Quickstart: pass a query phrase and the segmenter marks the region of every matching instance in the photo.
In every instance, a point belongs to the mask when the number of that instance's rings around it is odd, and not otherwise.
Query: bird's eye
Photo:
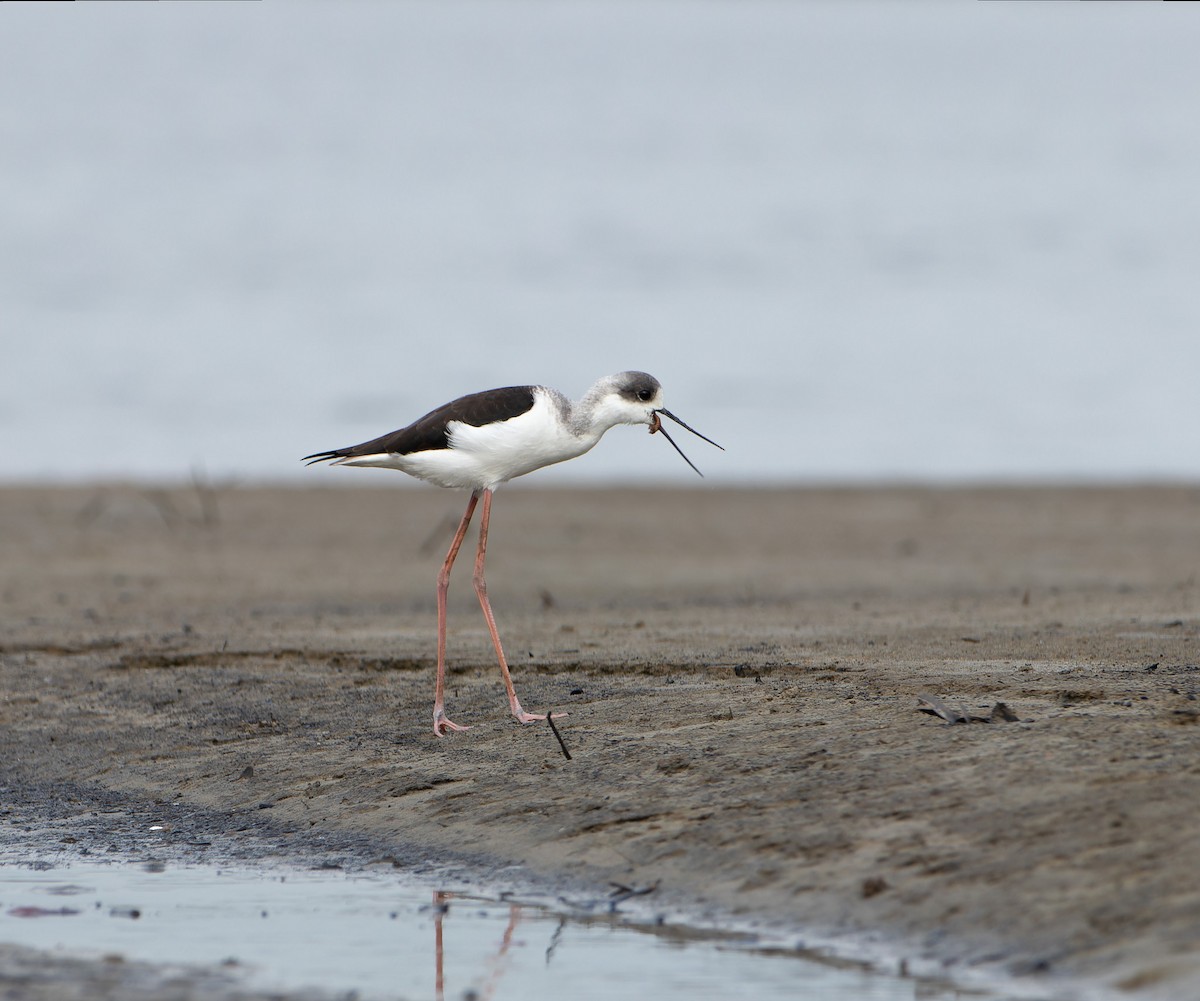
[[[646,389],[638,390],[637,396],[640,401],[647,402],[653,398],[653,393]]]

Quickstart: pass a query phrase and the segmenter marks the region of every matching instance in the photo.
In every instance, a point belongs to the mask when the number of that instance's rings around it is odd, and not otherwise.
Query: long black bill
[[[698,475],[704,476],[701,472],[669,435],[658,418],[659,413],[666,416],[696,436],[720,449],[724,450],[722,446],[713,441],[691,427],[665,408],[661,408],[655,412],[655,418],[650,429],[651,434],[661,432],[664,437]]]

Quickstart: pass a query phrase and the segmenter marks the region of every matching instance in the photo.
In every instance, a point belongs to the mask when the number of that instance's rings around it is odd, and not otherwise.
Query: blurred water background
[[[668,406],[729,449],[686,446],[711,482],[1197,479],[1200,468],[1200,17],[1195,5],[897,2],[437,0],[433,2],[0,5],[0,481],[189,478],[376,484],[404,480],[390,471],[304,470],[298,457],[389,432],[461,392],[540,381],[577,396],[600,374],[642,368],[664,381]],[[696,477],[660,439],[618,428],[586,458],[537,474],[541,483],[692,482]]]

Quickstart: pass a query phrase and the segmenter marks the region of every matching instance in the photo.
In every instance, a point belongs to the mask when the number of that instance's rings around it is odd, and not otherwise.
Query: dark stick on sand
[[[558,741],[563,754],[567,760],[571,760],[571,755],[566,747],[565,743],[553,721],[552,711],[548,710],[546,718],[554,735]]]

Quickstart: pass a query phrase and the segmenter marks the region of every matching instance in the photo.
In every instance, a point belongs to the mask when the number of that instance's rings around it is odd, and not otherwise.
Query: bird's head
[[[641,371],[626,371],[603,379],[591,390],[597,396],[593,404],[595,414],[609,426],[617,424],[649,424],[650,434],[661,433],[698,474],[698,469],[687,457],[666,431],[660,418],[665,416],[715,447],[722,447],[686,424],[663,406],[662,386],[655,377]]]
[[[653,425],[657,411],[662,405],[663,399],[662,386],[656,378],[644,372],[626,371],[609,377],[601,381],[602,390],[600,408],[613,423]]]

